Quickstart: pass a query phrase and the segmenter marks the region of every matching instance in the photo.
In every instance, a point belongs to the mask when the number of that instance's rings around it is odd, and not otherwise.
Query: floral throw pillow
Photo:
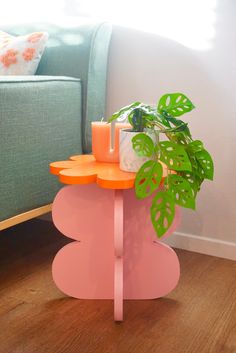
[[[47,42],[48,36],[47,32],[35,32],[27,35],[21,36],[13,36],[7,33],[0,31],[0,75],[33,75],[36,71]]]

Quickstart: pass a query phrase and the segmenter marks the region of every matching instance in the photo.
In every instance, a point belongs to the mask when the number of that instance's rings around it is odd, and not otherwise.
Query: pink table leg
[[[123,190],[115,190],[114,209],[114,247],[115,255],[114,262],[115,260],[114,267],[114,317],[115,321],[123,321]]]

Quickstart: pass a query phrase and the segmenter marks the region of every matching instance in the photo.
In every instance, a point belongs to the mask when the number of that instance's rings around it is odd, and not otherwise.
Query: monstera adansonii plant
[[[140,132],[133,137],[132,142],[133,148],[137,156],[148,157],[148,159],[137,172],[135,182],[135,188],[137,199],[143,199],[153,194],[152,204],[150,209],[151,221],[158,237],[162,237],[167,231],[174,220],[176,205],[188,208],[195,209],[196,197],[200,189],[201,185],[205,179],[213,180],[214,168],[213,161],[208,151],[206,150],[202,141],[193,139],[187,123],[183,122],[179,117],[195,108],[193,104],[188,97],[181,93],[170,93],[162,96],[156,106],[152,106],[139,102],[135,102],[113,114],[108,121],[119,120],[127,118],[132,127],[132,132]],[[163,162],[167,168],[167,175],[162,185],[163,175],[163,164],[159,162]],[[159,137],[165,136],[164,140]]]

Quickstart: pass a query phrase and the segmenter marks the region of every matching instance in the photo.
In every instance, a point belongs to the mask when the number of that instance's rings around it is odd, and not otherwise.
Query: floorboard
[[[125,322],[118,324],[113,323],[113,301],[100,301],[78,300],[66,297],[57,289],[52,280],[50,267],[55,254],[68,240],[59,233],[50,222],[39,220],[33,220],[1,232],[0,237],[0,353],[138,353],[236,353],[236,262],[185,251],[177,250],[181,265],[181,277],[178,287],[168,296],[159,300],[136,301],[126,301],[124,305],[125,315]]]

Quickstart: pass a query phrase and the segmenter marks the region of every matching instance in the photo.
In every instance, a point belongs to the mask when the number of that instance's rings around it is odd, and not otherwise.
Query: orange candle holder
[[[119,150],[120,130],[130,128],[130,124],[126,123],[117,123],[113,124],[105,122],[92,122],[92,152],[95,158],[99,162],[104,162],[119,163]]]

